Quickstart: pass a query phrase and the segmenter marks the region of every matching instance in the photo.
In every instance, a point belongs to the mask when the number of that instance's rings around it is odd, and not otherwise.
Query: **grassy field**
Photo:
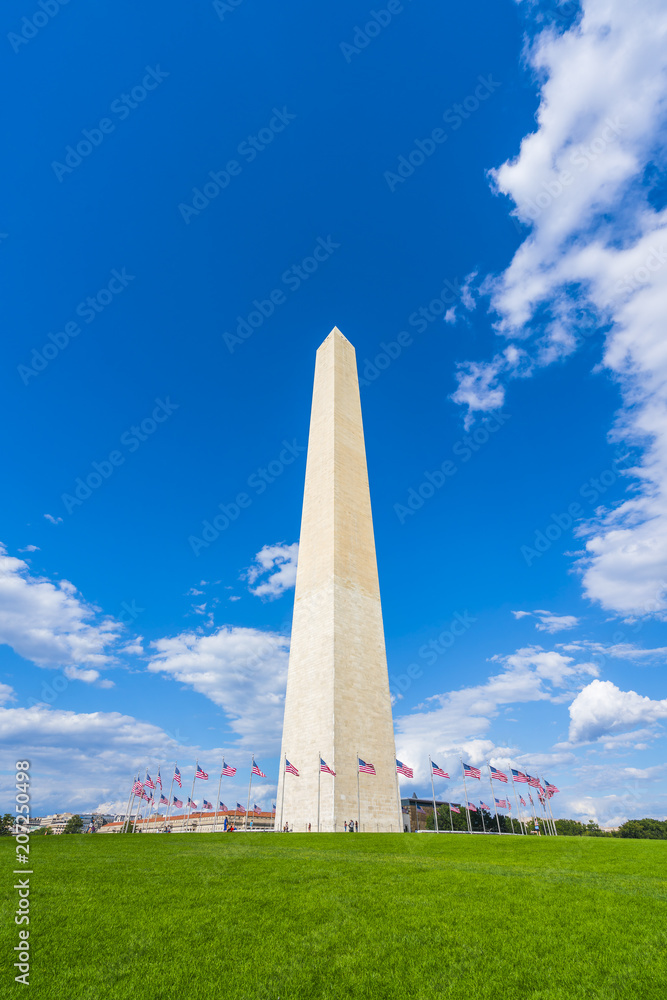
[[[663,998],[667,989],[667,845],[657,841],[422,835],[190,835],[160,836],[63,836],[31,840],[31,998],[40,998],[170,998],[317,1000],[321,998],[563,998]],[[16,942],[13,838],[1,838],[6,891],[3,902],[3,956],[9,956]],[[12,982],[11,958],[5,964],[5,997],[24,988]]]

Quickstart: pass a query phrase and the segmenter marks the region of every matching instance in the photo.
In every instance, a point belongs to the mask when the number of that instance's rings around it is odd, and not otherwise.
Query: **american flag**
[[[285,758],[285,771],[290,773],[296,776],[299,776],[299,772],[297,768],[293,765]]]
[[[272,812],[275,813],[276,809],[276,805],[274,804],[272,804]]]
[[[397,773],[403,774],[405,776],[409,778],[413,778],[414,774],[413,769],[409,767],[397,759],[396,764]]]
[[[327,765],[323,759],[320,759],[320,771],[326,773],[330,774],[335,777],[335,771]]]
[[[451,812],[458,813],[460,814],[460,809],[458,806],[450,804],[450,808]]]
[[[546,789],[547,794],[549,798],[560,791],[555,785],[551,784],[547,781],[545,781]]]
[[[195,779],[208,780],[208,774],[197,764]]]
[[[359,772],[368,773],[366,774],[377,775],[374,767],[372,764],[364,762],[361,758],[358,758],[358,766]]]
[[[150,776],[147,771],[146,774],[146,780],[144,783],[144,787],[151,789],[151,790],[155,788],[155,784],[150,777]]]
[[[198,807],[196,803],[188,797],[188,807],[192,809],[197,809]]]
[[[203,808],[209,810],[213,810],[213,805],[205,799],[204,798],[203,804]]]
[[[160,771],[159,769],[157,775],[156,780],[156,784],[160,787],[161,791],[163,787],[162,785],[162,781]]]
[[[511,773],[515,782],[520,783],[528,783],[528,777],[521,772],[511,768]]]
[[[134,783],[133,788],[133,794],[136,796],[142,796],[144,790],[141,781],[137,778]]]
[[[534,799],[533,801],[532,796],[529,792],[529,798],[531,805],[534,805]]]
[[[142,790],[142,795],[141,797],[147,802],[151,802],[152,800],[152,796],[150,797],[146,794],[145,790]]]
[[[182,787],[182,783],[180,771],[179,771],[178,767],[175,767],[174,775],[173,780],[177,783],[179,787]]]
[[[468,777],[472,777],[481,780],[481,773],[480,769],[473,766],[467,764],[463,764],[464,776]]]
[[[525,800],[521,795],[519,798],[520,803],[521,803],[525,808],[527,804]]]
[[[234,776],[236,773],[236,768],[226,764],[225,763],[223,758],[222,775],[225,776]]]
[[[468,807],[469,811],[477,812],[477,808],[476,807],[473,803],[469,803]]]
[[[245,809],[241,804],[237,802],[236,807],[236,811],[238,812],[245,813]]]
[[[160,804],[164,804],[168,805],[168,799],[163,795],[165,794],[161,794],[160,799]]]
[[[254,804],[253,812],[257,815],[261,814],[261,811],[260,807],[256,804]]]
[[[507,802],[507,807],[510,812],[511,812],[512,807],[511,802],[512,801],[508,799]]]
[[[183,802],[175,796],[173,798],[173,805],[178,808],[183,808]]]
[[[483,810],[485,809],[486,810],[490,812],[490,807],[486,804],[484,802],[480,802],[480,805]]]
[[[432,761],[431,764],[432,768],[432,772],[434,776],[438,776],[449,779],[449,774],[442,769],[436,763]]]
[[[508,804],[507,800],[506,799],[502,799],[494,798],[495,804],[501,808],[507,808]]]
[[[539,778],[527,775],[527,780],[529,785],[537,789],[540,787],[540,783]]]
[[[489,766],[491,779],[496,779],[506,784],[508,780],[507,775],[490,765]]]
[[[227,812],[228,810],[226,806],[226,805],[222,802],[219,803],[220,807],[220,810],[224,812]]]
[[[266,776],[260,769],[253,759],[252,774],[255,775],[262,777],[266,777]]]
[[[422,806],[418,804],[416,808],[416,811],[420,813],[425,813],[426,811]]]

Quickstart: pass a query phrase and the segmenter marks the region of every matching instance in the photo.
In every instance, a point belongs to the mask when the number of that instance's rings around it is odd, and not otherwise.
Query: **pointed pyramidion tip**
[[[345,336],[342,333],[336,325],[329,334],[325,339],[320,346],[321,347],[328,343],[331,338],[335,338],[336,336],[346,343],[352,346]]]

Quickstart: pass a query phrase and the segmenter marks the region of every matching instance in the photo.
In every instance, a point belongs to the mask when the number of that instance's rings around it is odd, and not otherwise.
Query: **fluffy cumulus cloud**
[[[256,555],[253,565],[247,570],[246,575],[251,593],[264,599],[272,600],[280,596],[287,590],[295,587],[298,553],[298,542],[289,545],[282,543],[274,545],[266,545]]]
[[[148,664],[148,670],[164,674],[204,695],[223,709],[242,744],[261,752],[278,752],[283,717],[289,645],[289,639],[281,634],[240,627],[223,627],[208,635],[188,631],[171,638],[163,638],[152,643],[153,652]]]
[[[13,648],[19,655],[41,667],[54,668],[65,668],[68,678],[82,680],[89,683],[99,680],[99,669],[110,665],[114,660],[112,650],[122,626],[111,618],[102,616],[97,608],[85,602],[71,583],[65,580],[54,582],[31,574],[28,565],[22,560],[9,556],[4,546],[0,545],[0,642]]]
[[[429,754],[440,755],[448,762],[454,754],[454,767],[459,752],[465,754],[473,764],[480,764],[491,757],[506,764],[512,759],[517,759],[517,750],[498,746],[487,736],[492,723],[503,707],[521,703],[548,701],[556,703],[573,698],[586,677],[597,676],[598,668],[590,662],[576,663],[574,657],[532,646],[519,649],[510,655],[493,657],[493,661],[503,668],[484,683],[433,697],[413,712],[399,717],[395,721],[397,752],[402,760],[420,762],[428,759]],[[416,780],[428,779],[427,767],[418,764],[415,770]]]
[[[530,376],[543,366],[565,358],[590,336],[605,336],[601,368],[615,378],[624,400],[610,437],[632,447],[641,458],[625,474],[636,488],[614,509],[601,509],[586,529],[586,551],[581,564],[585,593],[605,608],[627,616],[664,615],[667,610],[667,341],[664,336],[664,317],[667,306],[667,211],[657,183],[666,166],[663,139],[667,113],[667,8],[662,0],[581,0],[581,16],[565,30],[552,27],[536,35],[529,50],[529,61],[542,83],[536,130],[524,138],[517,156],[492,172],[492,185],[513,202],[512,212],[530,229],[505,272],[482,283],[481,292],[489,295],[502,345],[491,359],[461,365],[455,400],[467,407],[468,417],[502,406],[509,379]]]
[[[577,696],[569,707],[570,719],[569,739],[571,744],[593,742],[620,734],[627,738],[628,731],[634,730],[638,727],[649,727],[667,718],[667,700],[653,700],[634,691],[623,691],[610,681],[601,681],[597,679],[586,686]],[[650,727],[645,735],[651,735]],[[636,740],[637,732],[631,735]]]

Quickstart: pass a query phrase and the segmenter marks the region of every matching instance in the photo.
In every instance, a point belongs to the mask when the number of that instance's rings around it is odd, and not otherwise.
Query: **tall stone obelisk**
[[[317,830],[319,783],[320,831],[343,831],[345,821],[360,819],[360,830],[400,831],[401,819],[397,796],[394,736],[355,351],[336,327],[317,350],[288,675],[275,828],[287,822],[294,831]],[[357,755],[374,767],[377,774],[357,773]],[[299,770],[299,776],[284,772],[284,756]],[[319,772],[320,754],[337,776]]]

